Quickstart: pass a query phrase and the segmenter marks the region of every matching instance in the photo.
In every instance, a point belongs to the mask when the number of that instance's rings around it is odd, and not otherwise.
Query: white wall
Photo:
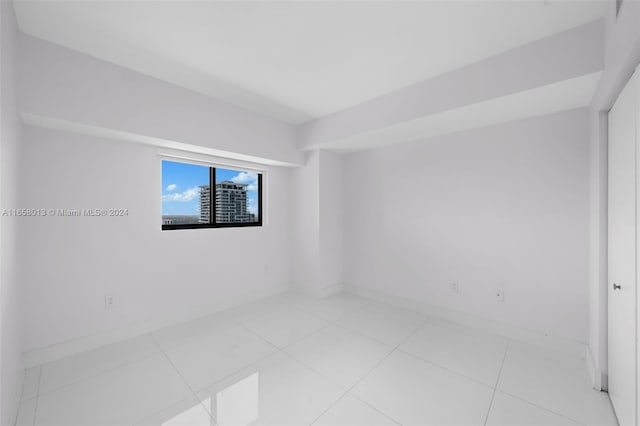
[[[0,391],[0,425],[12,425],[15,418],[23,373],[21,355],[21,332],[19,318],[22,303],[16,265],[16,218],[0,217]],[[1,1],[0,5],[1,51],[0,66],[0,100],[0,208],[5,209],[18,207],[16,202],[17,166],[20,149],[20,138],[21,126],[17,115],[14,86],[15,46],[17,31],[13,9],[11,2]]]
[[[320,200],[319,196],[320,180],[320,155],[318,151],[308,151],[305,166],[293,169],[291,173],[291,194],[292,198],[291,209],[293,213],[292,220],[292,268],[291,273],[292,289],[297,292],[307,294],[315,294],[320,282],[320,265],[319,261],[320,245]]]
[[[342,291],[343,280],[342,223],[342,198],[343,192],[342,155],[326,151],[320,150],[319,173],[319,215],[320,219],[319,236],[319,257],[322,294],[326,295]]]
[[[129,327],[142,322],[150,322],[151,329],[164,321],[186,318],[192,314],[224,308],[279,292],[288,290],[290,281],[290,229],[289,168],[267,167],[266,184],[268,224],[263,227],[160,231],[161,201],[161,169],[157,149],[149,146],[101,139],[27,126],[24,131],[24,155],[21,170],[22,206],[33,208],[128,208],[130,216],[117,218],[68,217],[27,218],[20,221],[21,243],[19,249],[26,296],[25,317],[25,350],[32,350],[68,340]],[[104,310],[103,296],[114,295],[116,307],[113,311]]]
[[[209,97],[63,47],[22,34],[20,38],[20,66],[19,93],[20,109],[22,113],[69,126],[104,129],[136,138],[153,138],[168,144],[177,143],[223,151],[234,156],[241,155],[287,164],[302,164],[303,154],[296,149],[294,130],[291,126]]]
[[[291,179],[292,209],[294,213],[292,225],[292,287],[294,291],[317,297],[325,297],[342,291],[342,174],[341,155],[321,150],[308,151],[306,164],[293,170]]]
[[[343,158],[344,245],[345,287],[395,296],[537,331],[584,342],[588,340],[588,308],[589,134],[587,109],[580,109],[495,126],[398,146],[350,154]],[[504,289],[505,303],[496,302],[493,292]],[[459,281],[459,294],[453,295],[449,288],[450,281]]]
[[[590,140],[591,152],[590,181],[590,305],[589,322],[590,326],[589,343],[590,369],[594,388],[607,388],[607,206],[607,113],[634,70],[640,62],[640,2],[627,0],[622,3],[619,13],[616,13],[616,1],[610,0],[604,22],[605,26],[604,37],[605,69],[590,107]]]

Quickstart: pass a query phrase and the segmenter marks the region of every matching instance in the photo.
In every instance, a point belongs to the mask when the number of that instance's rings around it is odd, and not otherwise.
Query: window
[[[199,165],[163,160],[162,165],[162,230],[225,227],[262,226],[262,173]]]

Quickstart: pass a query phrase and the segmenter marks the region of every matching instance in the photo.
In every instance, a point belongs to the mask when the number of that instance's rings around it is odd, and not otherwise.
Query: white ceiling
[[[15,8],[20,30],[29,34],[294,124],[331,113],[521,45],[600,18],[604,13],[604,3],[595,1],[430,1],[416,2],[388,1],[259,2],[169,1],[41,1],[15,0]]]

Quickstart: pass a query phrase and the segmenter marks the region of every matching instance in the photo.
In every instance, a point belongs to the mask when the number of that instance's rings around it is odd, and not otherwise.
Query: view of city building
[[[210,222],[210,209],[211,205],[210,201],[211,197],[210,185],[199,185],[200,191],[200,214],[199,223],[204,223],[206,224]]]
[[[212,168],[208,166],[162,160],[162,226],[177,227],[197,225],[205,226],[219,224],[260,224],[260,206],[259,175],[253,172],[221,168]]]
[[[250,222],[255,220],[255,215],[249,213],[247,209],[247,189],[248,185],[237,183],[230,181],[224,181],[216,183],[215,194],[215,201],[216,223],[227,223]],[[211,215],[210,207],[211,205],[211,191],[209,185],[202,185],[200,188],[200,216],[199,223],[209,223]]]

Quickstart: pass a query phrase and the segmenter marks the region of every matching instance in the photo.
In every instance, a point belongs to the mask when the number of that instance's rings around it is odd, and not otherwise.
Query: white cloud
[[[177,187],[177,185],[175,184],[171,184],[166,187],[167,192],[168,191],[174,191]]]
[[[256,189],[257,187],[257,175],[256,173],[246,172],[240,172],[239,174],[231,179],[234,183],[238,183],[251,185],[252,184],[256,184]]]
[[[258,174],[250,172],[241,172],[231,179],[234,183],[244,184],[248,185],[246,189],[249,191],[256,191],[258,188],[257,182],[258,180]]]
[[[166,194],[162,196],[163,201],[167,201],[186,202],[191,201],[200,195],[200,188],[198,187],[188,188],[186,191],[176,193]]]

